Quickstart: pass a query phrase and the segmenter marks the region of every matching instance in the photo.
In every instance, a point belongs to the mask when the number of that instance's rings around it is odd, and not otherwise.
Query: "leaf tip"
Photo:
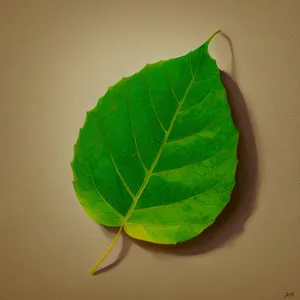
[[[220,28],[219,30],[215,31],[207,41],[207,44],[209,44],[214,37],[219,33],[221,32]]]

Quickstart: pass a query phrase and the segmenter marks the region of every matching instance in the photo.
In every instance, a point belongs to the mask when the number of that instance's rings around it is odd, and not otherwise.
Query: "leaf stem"
[[[211,41],[215,36],[216,35],[221,32],[221,30],[217,30],[216,32],[212,34],[212,35],[207,41],[208,45]]]
[[[89,275],[93,276],[97,268],[102,262],[111,251],[113,247],[117,241],[122,231],[123,227],[123,225],[122,225],[119,230],[114,239],[110,245],[107,250],[104,254],[95,264],[90,270],[89,273]]]

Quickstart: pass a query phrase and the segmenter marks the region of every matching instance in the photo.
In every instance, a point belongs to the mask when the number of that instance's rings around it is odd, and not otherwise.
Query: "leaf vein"
[[[130,98],[128,101],[129,105],[129,115],[132,131],[134,142],[137,152],[138,157],[140,161],[145,172],[147,172],[147,169],[141,157],[141,156],[137,142],[137,140],[134,127],[132,115],[130,102]]]
[[[166,132],[166,130],[160,119],[158,115],[158,113],[155,107],[151,94],[149,84],[147,81],[147,86],[149,99],[153,110],[155,114],[157,120],[164,132]]]
[[[170,89],[178,105],[180,103],[174,90],[170,76],[169,75]]]
[[[119,177],[125,188],[129,194],[132,198],[133,200],[134,198],[135,197],[133,193],[127,184],[125,180],[119,170],[113,157],[111,148],[108,140],[106,134],[105,137],[109,152],[112,162]]]
[[[158,172],[153,173],[153,175],[156,175],[165,173],[178,170],[185,168],[187,168],[196,165],[200,163],[202,163],[211,159],[218,155],[230,142],[232,139],[238,136],[238,134],[236,134],[234,135],[228,139],[227,143],[219,150],[216,153],[209,157],[203,160],[201,160],[191,164],[182,166],[182,167],[171,169],[166,170]]]
[[[92,171],[91,170],[90,166],[88,162],[86,162],[89,170],[90,176],[92,180],[92,182],[96,191],[102,200],[103,201],[120,217],[120,219],[122,219],[125,217],[122,215],[109,203],[98,189],[95,183]]]
[[[133,201],[132,205],[128,211],[128,212],[122,224],[124,225],[130,216],[136,205],[146,186],[158,161],[160,157],[168,138],[178,114],[185,99],[189,92],[193,82],[194,78],[195,80],[195,75],[191,80],[190,84],[189,84],[185,93],[181,101],[180,101],[171,121],[168,129],[164,137],[160,148],[152,164],[145,177],[144,181],[136,195],[133,199]],[[195,74],[196,76],[197,71],[197,69]]]
[[[194,134],[180,138],[181,139],[174,140],[167,142],[168,145],[174,143],[178,143],[188,139],[190,139],[195,136],[200,135],[201,135],[201,133],[215,122],[219,119],[223,112],[220,113],[210,122],[198,132]]]
[[[171,207],[186,201],[194,198],[212,191],[217,187],[219,186],[222,181],[222,179],[228,174],[226,173],[225,173],[216,184],[212,187],[202,192],[192,196],[178,201],[174,203],[163,205],[152,207],[137,209],[136,208],[135,212],[139,211],[152,210],[159,208],[162,208]]]
[[[202,104],[203,104],[204,101],[210,97],[208,97],[212,92],[214,90],[210,90],[204,97],[200,102],[198,102],[192,106],[180,111],[179,114],[186,114],[188,113],[199,105]],[[212,105],[208,107],[209,109]],[[207,111],[207,108],[206,109]]]

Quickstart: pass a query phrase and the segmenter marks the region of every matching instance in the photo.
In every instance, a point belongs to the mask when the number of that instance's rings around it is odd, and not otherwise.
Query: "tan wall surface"
[[[294,0],[192,0],[154,1],[132,0],[82,1],[0,0],[0,236],[0,300],[116,299],[233,300],[277,300],[285,298],[286,293],[294,293],[293,299],[300,299],[300,86],[300,0]],[[88,276],[87,271],[105,251],[114,236],[89,219],[78,203],[72,185],[71,161],[75,142],[87,110],[93,108],[101,95],[123,76],[128,76],[140,69],[147,63],[182,55],[202,44],[219,27],[231,39],[234,53],[233,58],[228,39],[219,34],[211,44],[211,53],[217,60],[220,67],[230,75],[223,74],[224,82],[228,90],[235,120],[241,132],[240,157],[237,186],[233,194],[232,202],[215,226],[187,245],[166,249],[120,239],[103,266],[113,263],[120,253],[126,256],[108,270],[94,277]]]

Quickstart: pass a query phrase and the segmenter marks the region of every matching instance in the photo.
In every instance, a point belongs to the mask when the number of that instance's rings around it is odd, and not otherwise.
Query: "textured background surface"
[[[14,300],[41,299],[46,300],[75,299],[194,299],[217,300],[221,299],[266,300],[284,299],[286,293],[295,293],[294,299],[300,298],[300,155],[299,118],[300,22],[300,5],[298,0],[281,1],[277,0],[249,1],[233,0],[187,1],[31,1],[0,1],[0,140],[0,299]],[[120,240],[104,264],[112,263],[130,249],[124,259],[106,272],[94,277],[87,276],[87,271],[106,249],[113,237],[88,218],[78,204],[73,190],[70,163],[73,153],[73,146],[85,117],[85,111],[91,109],[108,86],[140,69],[147,63],[182,55],[200,45],[219,27],[233,40],[234,60],[227,39],[219,35],[211,44],[211,52],[221,68],[232,76],[224,75],[224,81],[229,91],[234,117],[241,132],[240,161],[237,184],[231,204],[214,227],[189,244],[174,248],[163,249],[139,243],[130,245],[129,239]]]

